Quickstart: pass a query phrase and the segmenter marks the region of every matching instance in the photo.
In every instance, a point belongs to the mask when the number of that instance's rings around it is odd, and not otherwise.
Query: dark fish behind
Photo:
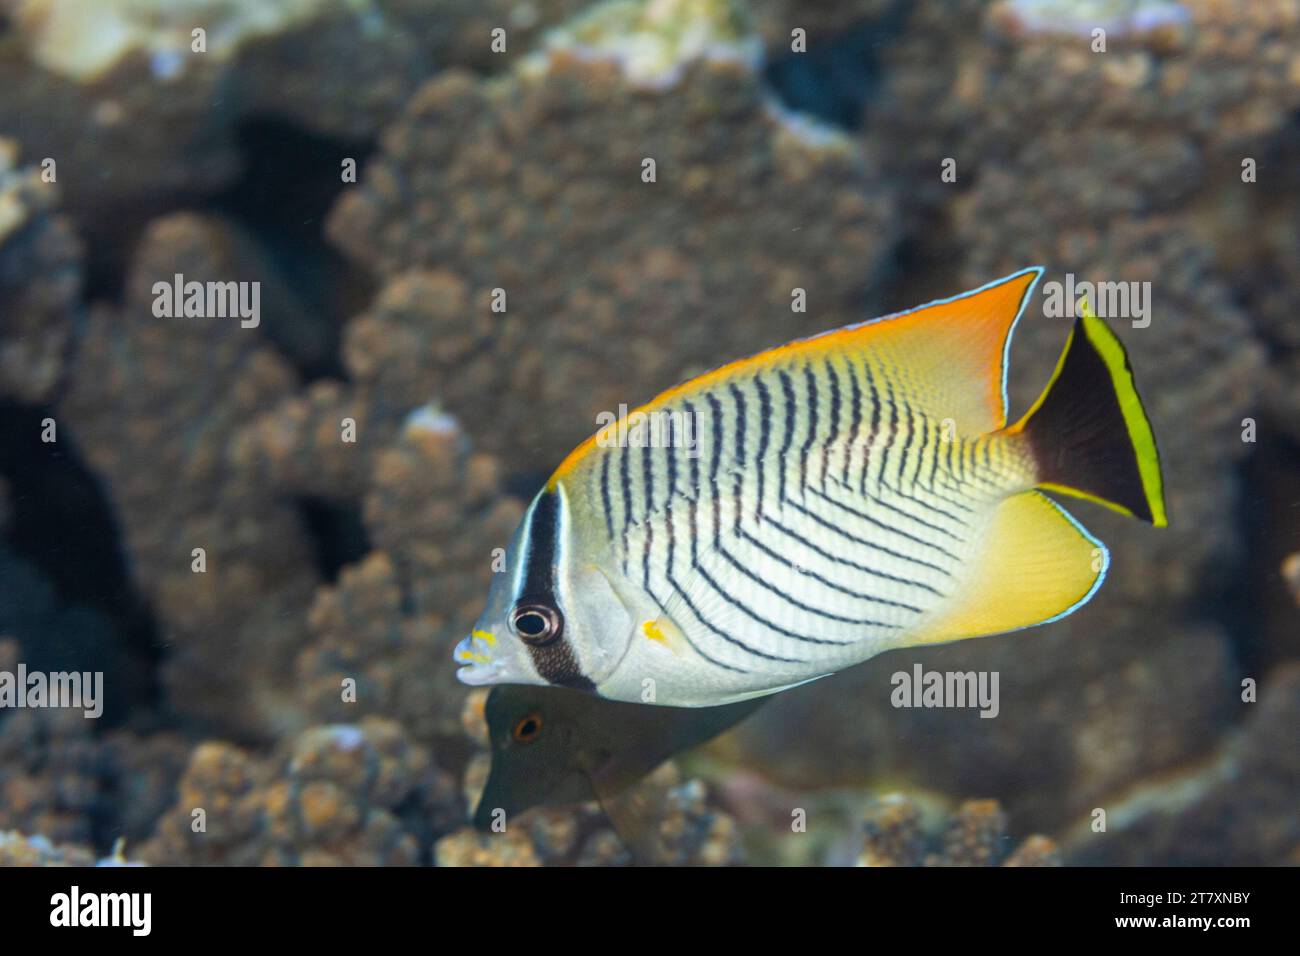
[[[539,686],[500,685],[492,689],[485,706],[492,754],[490,775],[475,814],[475,826],[486,831],[502,810],[506,820],[534,806],[561,804],[599,799],[626,839],[614,802],[621,794],[673,755],[703,744],[742,720],[760,706],[764,698],[709,708],[656,707],[612,701],[568,689]]]

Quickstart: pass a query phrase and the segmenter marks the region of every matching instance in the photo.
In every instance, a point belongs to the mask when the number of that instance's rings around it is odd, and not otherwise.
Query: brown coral
[[[48,843],[85,845],[123,841],[131,848],[152,830],[155,820],[174,797],[174,791],[188,748],[176,733],[145,735],[120,729],[97,735],[94,720],[87,719],[80,709],[22,709],[0,713],[0,830],[13,829],[40,836],[42,852],[54,850]],[[0,670],[12,674],[21,658],[16,640],[0,638]],[[20,852],[20,844],[13,844],[4,852]]]
[[[519,502],[500,496],[494,462],[468,452],[459,431],[452,425],[433,427],[417,412],[391,444],[375,454],[364,507],[364,521],[375,551],[359,563],[344,570],[337,584],[320,589],[308,617],[314,640],[297,658],[299,692],[309,714],[320,720],[353,719],[358,712],[395,716],[420,739],[459,736],[460,695],[454,677],[450,650],[476,617],[492,571],[492,555],[483,542],[503,540],[520,516]],[[343,693],[350,680],[355,694]]]
[[[95,864],[96,858],[93,852],[84,846],[68,843],[56,843],[41,835],[26,836],[16,831],[0,831],[0,867],[90,866]]]
[[[348,356],[355,370],[422,362],[419,376],[485,449],[508,457],[514,470],[546,469],[595,428],[597,413],[639,404],[692,372],[845,320],[892,242],[891,203],[863,152],[842,137],[811,138],[770,105],[752,68],[728,62],[687,61],[669,90],[648,89],[624,77],[616,60],[558,43],[498,80],[480,81],[455,72],[425,85],[387,133],[359,188],[345,193],[329,223],[334,241],[391,282],[368,317],[349,330]],[[794,289],[807,289],[808,312],[791,312]],[[654,181],[643,181],[644,160],[655,161]]]
[[[1014,846],[1008,836],[1006,816],[996,801],[976,800],[964,802],[937,825],[927,822],[917,801],[903,794],[892,794],[874,801],[868,809],[863,827],[865,839],[858,864],[865,866],[1058,866],[1061,861],[1052,841],[1041,835],[1032,836]]]
[[[178,801],[162,817],[155,837],[140,848],[140,856],[149,862],[173,864],[272,865],[411,865],[422,860],[426,841],[460,813],[450,780],[432,764],[427,751],[412,743],[396,723],[368,717],[357,724],[315,727],[296,737],[282,759],[260,759],[227,743],[211,742],[196,747],[181,783]]]
[[[43,835],[56,842],[89,843],[92,838],[92,817],[99,795],[99,757],[89,724],[80,712],[67,710],[21,710],[8,715],[0,725],[0,830],[15,829]]]
[[[502,832],[480,833],[465,827],[441,839],[435,847],[435,862],[441,866],[539,866],[576,865],[584,866],[631,865],[633,858],[596,803],[559,808],[536,808],[507,823]],[[658,865],[731,866],[744,861],[739,832],[733,820],[712,804],[704,785],[698,780],[682,781],[673,765],[667,765],[636,786],[662,791],[663,818],[657,822],[656,843],[666,857],[652,861]]]
[[[0,138],[0,395],[31,403],[49,400],[59,382],[80,292],[82,251],[67,219],[58,212],[58,184],[45,180],[41,168],[17,166],[17,143]]]
[[[170,648],[166,678],[176,706],[240,733],[264,733],[278,722],[294,720],[282,703],[290,663],[306,632],[302,615],[316,582],[309,548],[290,504],[267,495],[254,479],[227,466],[226,443],[259,410],[287,396],[294,385],[294,373],[237,317],[156,317],[153,286],[181,273],[187,281],[256,281],[257,276],[238,275],[224,258],[220,229],[193,215],[179,215],[156,221],[137,251],[122,312],[94,311],[70,372],[71,385],[58,410],[90,463],[104,479],[123,528],[136,581],[154,605]]]
[[[88,8],[77,0],[5,0],[0,9],[13,15],[0,48],[0,85],[9,93],[0,104],[0,130],[14,134],[73,174],[67,176],[69,205],[91,221],[102,214],[220,188],[239,172],[236,132],[239,122],[268,116],[353,142],[373,135],[424,78],[451,64],[487,69],[502,68],[544,27],[579,7],[584,0],[553,0],[532,6],[501,0],[466,5],[452,0],[429,3],[407,0],[303,0],[272,4],[252,0],[215,4],[185,0],[105,0]],[[506,52],[492,52],[493,28],[507,29]],[[202,50],[191,31],[205,29]]]
[[[1285,865],[1294,862],[1300,849],[1300,821],[1296,813],[1295,795],[1300,789],[1300,750],[1296,748],[1295,732],[1300,719],[1300,666],[1293,663],[1279,668],[1259,683],[1258,702],[1244,705],[1250,712],[1241,730],[1203,765],[1156,778],[1145,786],[1098,804],[1107,814],[1106,829],[1098,830],[1094,814],[1070,833],[1067,848],[1071,865],[1140,865],[1203,866]]]
[[[1098,132],[1133,140],[1135,130],[1142,130],[1143,150],[1109,150],[1094,171],[1125,169],[1151,177],[1171,168],[1159,154],[1172,136],[1208,164],[1278,132],[1300,101],[1300,62],[1294,54],[1300,11],[1294,2],[1253,5],[1248,15],[1229,0],[1189,0],[1180,4],[1160,3],[1167,15],[1140,29],[1131,3],[1103,3],[1075,9],[1072,5],[964,0],[942,8],[917,6],[903,39],[887,53],[889,72],[873,130],[904,146],[893,159],[909,164],[919,184],[937,181],[940,158],[953,155],[971,172],[989,159],[1013,155],[1049,130],[1073,131],[1072,145],[1085,151]],[[1194,190],[1197,177],[1161,183],[1165,195]],[[1143,162],[1148,134],[1158,146],[1153,161]],[[1098,26],[1106,30],[1105,50],[1094,50]]]

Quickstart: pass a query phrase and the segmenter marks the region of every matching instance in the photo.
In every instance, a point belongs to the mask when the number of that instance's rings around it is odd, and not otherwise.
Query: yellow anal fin
[[[996,509],[981,552],[974,557],[963,585],[950,599],[949,606],[916,643],[938,643],[1003,633],[1052,621],[1068,615],[1089,600],[1103,581],[1110,561],[1107,549],[1056,503],[1034,490],[1007,497]]]

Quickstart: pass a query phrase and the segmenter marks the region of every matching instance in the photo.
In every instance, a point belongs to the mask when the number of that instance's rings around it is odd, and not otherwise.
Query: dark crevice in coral
[[[1236,511],[1244,540],[1243,560],[1228,580],[1218,585],[1224,592],[1221,599],[1206,606],[1207,611],[1219,617],[1230,637],[1242,674],[1258,679],[1284,660],[1294,659],[1295,602],[1281,574],[1281,565],[1288,555],[1300,552],[1300,496],[1293,479],[1300,471],[1300,447],[1283,437],[1284,431],[1265,416],[1257,419],[1257,444],[1242,468],[1241,493]]]
[[[355,503],[330,500],[303,495],[295,500],[304,526],[311,538],[314,548],[317,570],[326,581],[334,582],[343,568],[364,558],[372,550],[361,518],[361,506]]]
[[[341,191],[357,185],[343,182],[343,164],[346,159],[356,160],[358,175],[375,146],[372,141],[341,141],[320,136],[276,119],[255,117],[239,125],[238,141],[244,162],[241,178],[204,204],[205,211],[228,217],[249,233],[275,271],[275,278],[296,306],[274,312],[262,323],[261,332],[288,357],[306,380],[346,377],[339,353],[339,336],[345,320],[365,308],[374,294],[374,280],[339,253],[325,238],[324,222]]]
[[[82,298],[84,302],[105,303],[119,308],[123,303],[126,281],[132,257],[147,227],[157,217],[176,210],[174,205],[150,204],[121,210],[112,216],[74,216],[85,255],[83,271]]]
[[[139,708],[153,709],[161,699],[156,672],[162,655],[156,625],[146,604],[133,586],[113,511],[105,492],[79,456],[70,434],[57,423],[56,442],[42,442],[43,420],[57,418],[50,408],[0,401],[0,473],[8,487],[9,509],[3,548],[9,552],[4,587],[0,589],[0,630],[20,640],[27,664],[35,669],[104,671],[106,696],[105,723],[114,723]]]
[[[881,54],[892,40],[901,34],[908,15],[908,4],[900,1],[881,19],[861,23],[831,38],[809,38],[806,52],[789,54],[768,63],[764,78],[785,106],[847,129],[860,129],[865,122],[868,103],[875,97],[882,75]]]

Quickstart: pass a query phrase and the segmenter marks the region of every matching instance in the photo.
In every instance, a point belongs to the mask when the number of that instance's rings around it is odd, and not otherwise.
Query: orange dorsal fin
[[[834,353],[865,363],[872,371],[887,376],[892,390],[904,394],[910,402],[937,419],[954,418],[960,434],[984,434],[1006,426],[1005,369],[1011,334],[1043,269],[1031,266],[969,292],[907,310],[791,342],[723,366],[662,393],[640,410],[648,411],[755,369],[775,367],[790,361]]]
[[[874,370],[878,370],[917,407],[938,420],[953,419],[958,434],[977,435],[1005,428],[1007,417],[1005,390],[1006,366],[1011,335],[1042,270],[1036,266],[1010,275],[972,291],[818,337],[830,340],[843,335],[846,350],[861,349],[863,360]]]
[[[664,392],[628,415],[647,413],[715,387],[734,377],[832,353],[866,365],[872,374],[886,378],[892,391],[938,421],[953,420],[957,434],[978,436],[1006,426],[1005,369],[1011,334],[1043,269],[1032,266],[969,292],[901,312],[801,339],[722,366]],[[597,437],[592,436],[570,454],[551,477],[551,486],[591,453]]]

